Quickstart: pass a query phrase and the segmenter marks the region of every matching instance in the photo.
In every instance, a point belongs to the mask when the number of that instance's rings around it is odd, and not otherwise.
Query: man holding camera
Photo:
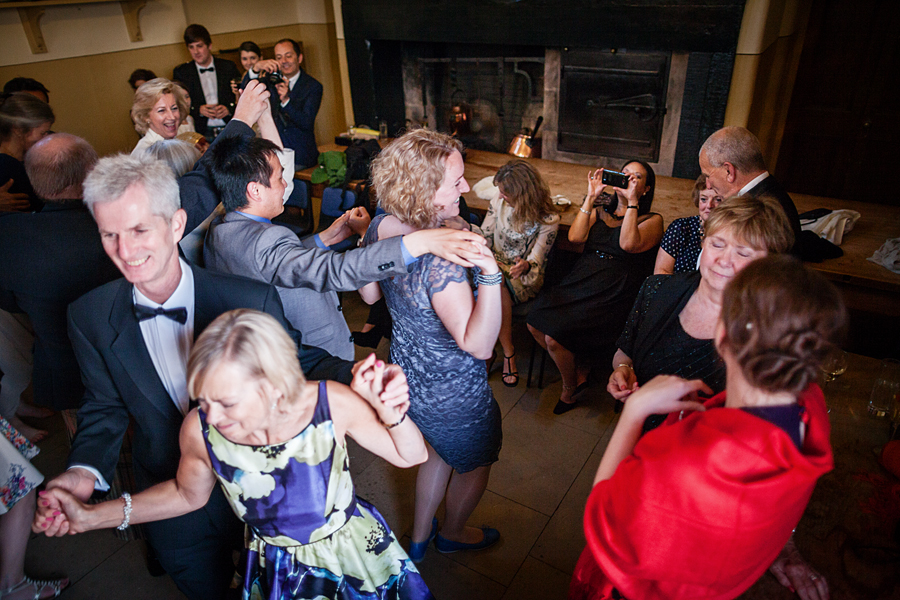
[[[273,84],[279,98],[280,103],[273,103],[273,116],[284,146],[295,150],[295,166],[298,171],[317,164],[318,153],[314,130],[315,118],[320,107],[323,93],[323,86],[300,67],[303,57],[300,45],[295,41],[287,38],[277,42],[274,48],[275,59],[261,60],[255,65],[254,70],[248,73],[250,78],[261,77]]]

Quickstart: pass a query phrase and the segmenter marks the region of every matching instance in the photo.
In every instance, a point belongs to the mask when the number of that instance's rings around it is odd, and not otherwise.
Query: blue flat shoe
[[[432,527],[431,531],[427,539],[422,542],[410,542],[410,546],[408,554],[411,560],[415,563],[420,563],[424,558],[428,546],[437,534],[438,522],[436,518],[433,518]]]
[[[500,540],[500,535],[497,529],[486,527],[482,528],[484,536],[482,541],[474,543],[465,543],[448,540],[437,533],[435,540],[435,548],[442,553],[451,553],[466,550],[480,550],[491,546]]]

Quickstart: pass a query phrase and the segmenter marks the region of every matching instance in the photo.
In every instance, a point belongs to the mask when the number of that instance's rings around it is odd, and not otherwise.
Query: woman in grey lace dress
[[[536,296],[543,283],[546,258],[555,241],[560,220],[557,208],[552,201],[549,187],[535,167],[523,160],[512,160],[498,170],[492,183],[499,188],[499,196],[491,201],[489,210],[481,227],[482,232],[504,276],[502,299],[502,319],[499,338],[504,354],[502,381],[508,387],[516,386],[519,379],[515,361],[515,349],[512,339],[512,307]]]
[[[491,355],[500,328],[502,275],[490,250],[481,246],[471,270],[427,254],[412,264],[408,275],[379,282],[393,320],[391,359],[406,372],[410,389],[410,415],[429,444],[427,461],[420,466],[417,479],[415,517],[409,556],[415,562],[421,561],[432,537],[439,552],[481,549],[500,539],[496,529],[467,527],[466,522],[484,493],[491,465],[497,460],[502,440],[500,409],[489,387],[483,361]],[[388,213],[372,221],[363,243],[437,227],[458,215],[459,196],[468,190],[459,140],[422,128],[401,136],[381,152],[372,165],[372,176],[381,207]],[[368,303],[380,297],[375,283],[360,291]],[[445,518],[439,534],[434,512],[445,499]]]

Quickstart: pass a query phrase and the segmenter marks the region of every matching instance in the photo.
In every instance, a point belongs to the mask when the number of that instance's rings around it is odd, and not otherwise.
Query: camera
[[[601,182],[605,185],[609,185],[616,188],[627,189],[630,180],[628,175],[620,172],[605,170],[603,170]]]
[[[270,73],[264,72],[260,73],[259,80],[269,86],[269,85],[273,86],[277,84],[286,81],[280,71],[276,70]]]

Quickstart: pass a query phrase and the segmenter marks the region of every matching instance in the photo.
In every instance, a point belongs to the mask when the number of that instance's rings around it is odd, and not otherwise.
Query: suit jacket
[[[189,61],[174,68],[173,79],[182,83],[186,86],[191,100],[191,106],[190,113],[194,120],[196,131],[203,135],[208,135],[207,118],[200,115],[199,110],[202,105],[207,104],[196,65],[195,61]],[[235,64],[230,60],[213,57],[213,62],[217,83],[218,103],[227,106],[235,104],[235,97],[231,90],[230,83],[232,79],[240,79],[241,75]],[[226,123],[230,120],[231,114],[225,118]]]
[[[295,152],[295,162],[298,168],[307,168],[317,164],[318,152],[314,130],[315,119],[320,107],[323,93],[323,85],[301,69],[299,77],[289,95],[290,100],[286,106],[282,107],[273,102],[273,107],[277,109],[274,114],[274,119],[283,143],[285,147],[292,148]]]
[[[86,390],[78,416],[78,425],[68,464],[78,463],[93,466],[111,482],[123,435],[129,424],[129,415],[134,416],[133,457],[137,487],[142,489],[174,477],[180,460],[179,433],[183,418],[158,377],[133,310],[133,286],[124,279],[118,279],[90,292],[71,304],[68,315],[69,331]],[[250,308],[264,311],[275,317],[299,341],[300,335],[286,323],[281,303],[274,287],[238,277],[214,273],[192,266],[195,288],[195,306],[194,329],[197,336],[221,313],[237,308]],[[326,378],[349,382],[351,363],[328,356],[324,351],[299,344],[302,368],[312,379]]]
[[[798,212],[790,196],[776,179],[771,174],[755,186],[746,192],[748,196],[755,197],[760,197],[766,195],[775,198],[780,204],[784,210],[790,223],[795,239],[795,244],[792,253],[800,255],[801,235],[801,227]]]
[[[122,276],[104,252],[96,224],[81,201],[67,204],[47,203],[41,213],[7,213],[0,215],[0,274],[0,307],[7,311],[28,313],[35,331],[34,368],[33,382],[35,399],[38,404],[59,410],[77,408],[84,392],[77,361],[67,334],[66,311],[69,304],[96,287]]]
[[[275,285],[281,298],[288,321],[301,332],[306,343],[322,348],[334,355],[353,360],[354,349],[336,292],[356,290],[369,282],[407,273],[398,237],[364,248],[341,253],[320,249],[311,236],[302,241],[289,229],[278,224],[258,222],[235,211],[214,220],[206,236],[204,247],[204,261],[208,269],[243,276]]]

